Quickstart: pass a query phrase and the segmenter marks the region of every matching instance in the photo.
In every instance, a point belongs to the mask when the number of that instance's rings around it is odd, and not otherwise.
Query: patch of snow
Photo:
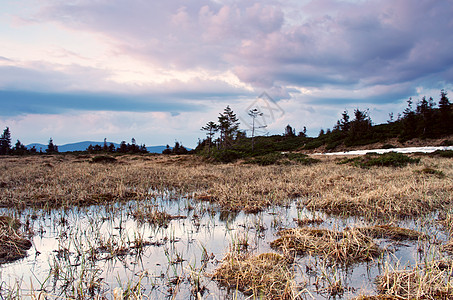
[[[430,153],[434,152],[438,150],[453,150],[453,146],[443,146],[441,147],[414,147],[400,148],[380,149],[358,150],[342,152],[322,153],[316,153],[313,155],[363,155],[367,153],[376,153],[380,154],[392,152],[403,153],[413,153],[417,152],[426,153]]]

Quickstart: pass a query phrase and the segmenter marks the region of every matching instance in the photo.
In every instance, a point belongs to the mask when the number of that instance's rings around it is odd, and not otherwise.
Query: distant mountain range
[[[95,146],[96,145],[104,146],[104,142],[84,141],[82,142],[73,143],[62,145],[57,145],[58,147],[58,151],[61,152],[84,151],[91,145]],[[163,150],[166,149],[166,146],[151,146],[145,148],[151,153],[162,153]],[[29,149],[33,147],[33,146],[37,149],[38,153],[41,149],[43,153],[47,149],[47,145],[36,143],[35,143],[25,146]],[[117,148],[121,145],[117,143],[116,143],[111,143]],[[110,145],[110,141],[106,144]]]

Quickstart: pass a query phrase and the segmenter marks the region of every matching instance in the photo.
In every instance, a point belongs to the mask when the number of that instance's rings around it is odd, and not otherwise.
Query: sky
[[[206,137],[200,128],[210,121],[215,121],[228,104],[240,118],[242,130],[249,130],[251,121],[248,110],[257,107],[263,111],[262,134],[282,134],[287,123],[300,132],[305,125],[308,135],[317,136],[321,128],[332,128],[345,109],[352,116],[354,109],[368,110],[372,121],[377,124],[386,122],[392,112],[396,115],[404,110],[410,96],[416,101],[427,95],[438,102],[441,88],[453,96],[453,0],[204,0],[0,0],[0,128],[10,127],[13,143],[18,139],[24,144],[37,142],[46,144],[51,136],[57,145],[86,140],[118,142],[135,138],[138,144],[155,145],[173,144],[177,140],[187,147],[195,147],[199,138]]]

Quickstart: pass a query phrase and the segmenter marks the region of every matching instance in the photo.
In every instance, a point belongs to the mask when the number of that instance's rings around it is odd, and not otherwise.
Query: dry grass
[[[355,298],[353,299],[356,300],[402,300],[406,299],[406,298],[394,296],[382,295],[378,295],[366,296],[362,295]]]
[[[427,237],[425,234],[414,230],[386,224],[387,225],[376,225],[367,227],[357,228],[362,233],[373,238],[386,238],[399,241],[406,240],[411,240],[426,239]]]
[[[441,251],[445,252],[450,255],[453,255],[453,241],[451,238],[446,244],[441,247]]]
[[[409,270],[397,271],[386,270],[385,274],[380,276],[376,280],[377,288],[380,294],[387,297],[397,297],[400,299],[453,299],[453,276],[451,275],[453,271],[453,261],[446,262],[436,261],[432,261],[423,266],[417,266],[413,269]]]
[[[221,265],[212,276],[212,278],[230,289],[242,291],[245,295],[253,295],[260,299],[294,299],[298,299],[295,283],[293,279],[293,272],[290,265],[283,255],[272,253],[265,253],[254,256],[247,252],[242,252],[232,251],[225,256]]]
[[[167,212],[161,211],[160,211],[154,207],[150,207],[148,206],[143,208],[137,209],[133,212],[132,211],[132,216],[137,220],[141,222],[146,222],[160,226],[164,226],[166,227],[171,220],[178,219],[183,219],[187,217],[185,216],[176,215],[176,216],[168,214]]]
[[[31,242],[23,237],[23,236],[18,230],[20,226],[20,222],[16,219],[12,218],[8,216],[0,216],[0,264],[13,261],[22,258],[26,256],[26,251],[32,246]]]
[[[427,176],[415,172],[421,166],[413,165],[398,169],[380,168],[363,169],[345,165],[337,165],[335,160],[326,160],[314,165],[263,166],[234,164],[218,165],[208,164],[195,157],[129,156],[117,157],[116,164],[91,164],[91,157],[63,156],[1,157],[0,165],[0,206],[17,207],[49,207],[97,204],[132,199],[144,199],[158,196],[158,194],[172,192],[175,196],[186,195],[212,202],[226,210],[233,211],[243,210],[247,212],[255,212],[273,205],[288,205],[292,199],[299,198],[307,208],[342,215],[358,215],[370,218],[398,218],[423,215],[432,211],[449,207],[453,199],[453,160],[427,157],[423,157],[421,165],[434,166],[444,173],[445,177]]]
[[[381,251],[372,239],[356,229],[346,229],[341,232],[324,229],[319,229],[304,227],[303,228],[287,229],[279,232],[280,237],[271,243],[271,247],[281,250],[285,253],[292,252],[302,255],[307,254],[321,256],[332,263],[337,263],[346,265],[358,262],[368,261],[379,255]]]
[[[323,219],[318,217],[313,218],[309,218],[305,217],[303,218],[295,218],[294,220],[298,225],[299,227],[303,227],[309,225],[320,225],[320,224],[324,223],[324,221]]]
[[[450,236],[453,235],[453,214],[451,213],[440,212],[438,218],[439,223],[442,225],[444,229],[448,232]]]

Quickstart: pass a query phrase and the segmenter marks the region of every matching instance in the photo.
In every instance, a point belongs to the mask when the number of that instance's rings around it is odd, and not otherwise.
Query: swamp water
[[[276,233],[282,229],[297,227],[296,219],[320,217],[325,222],[313,226],[341,231],[348,226],[366,226],[360,218],[338,218],[300,208],[294,203],[288,207],[277,207],[255,214],[223,212],[209,203],[183,198],[176,200],[170,195],[162,195],[148,201],[120,203],[104,206],[92,206],[83,208],[57,209],[49,211],[37,210],[12,211],[3,209],[2,213],[16,215],[28,230],[33,233],[32,239],[33,245],[26,258],[0,266],[0,298],[17,297],[30,298],[44,293],[51,299],[70,297],[88,299],[100,296],[111,300],[120,288],[124,295],[145,295],[144,299],[197,299],[201,295],[203,299],[245,299],[249,297],[237,291],[220,286],[209,277],[220,265],[222,259],[232,246],[239,244],[256,254],[276,251],[270,248],[270,243],[277,238]],[[438,229],[433,216],[424,220],[409,220],[396,225],[418,230],[430,236],[430,240],[397,242],[384,239],[375,239],[378,245],[386,251],[372,262],[354,264],[346,268],[327,264],[322,258],[308,255],[303,257],[297,256],[294,265],[296,283],[301,289],[300,297],[307,299],[349,299],[361,294],[376,294],[375,279],[386,268],[401,269],[419,264],[437,255],[438,241],[445,241],[447,237]],[[165,212],[174,217],[150,221],[137,219],[138,213],[147,211]]]

